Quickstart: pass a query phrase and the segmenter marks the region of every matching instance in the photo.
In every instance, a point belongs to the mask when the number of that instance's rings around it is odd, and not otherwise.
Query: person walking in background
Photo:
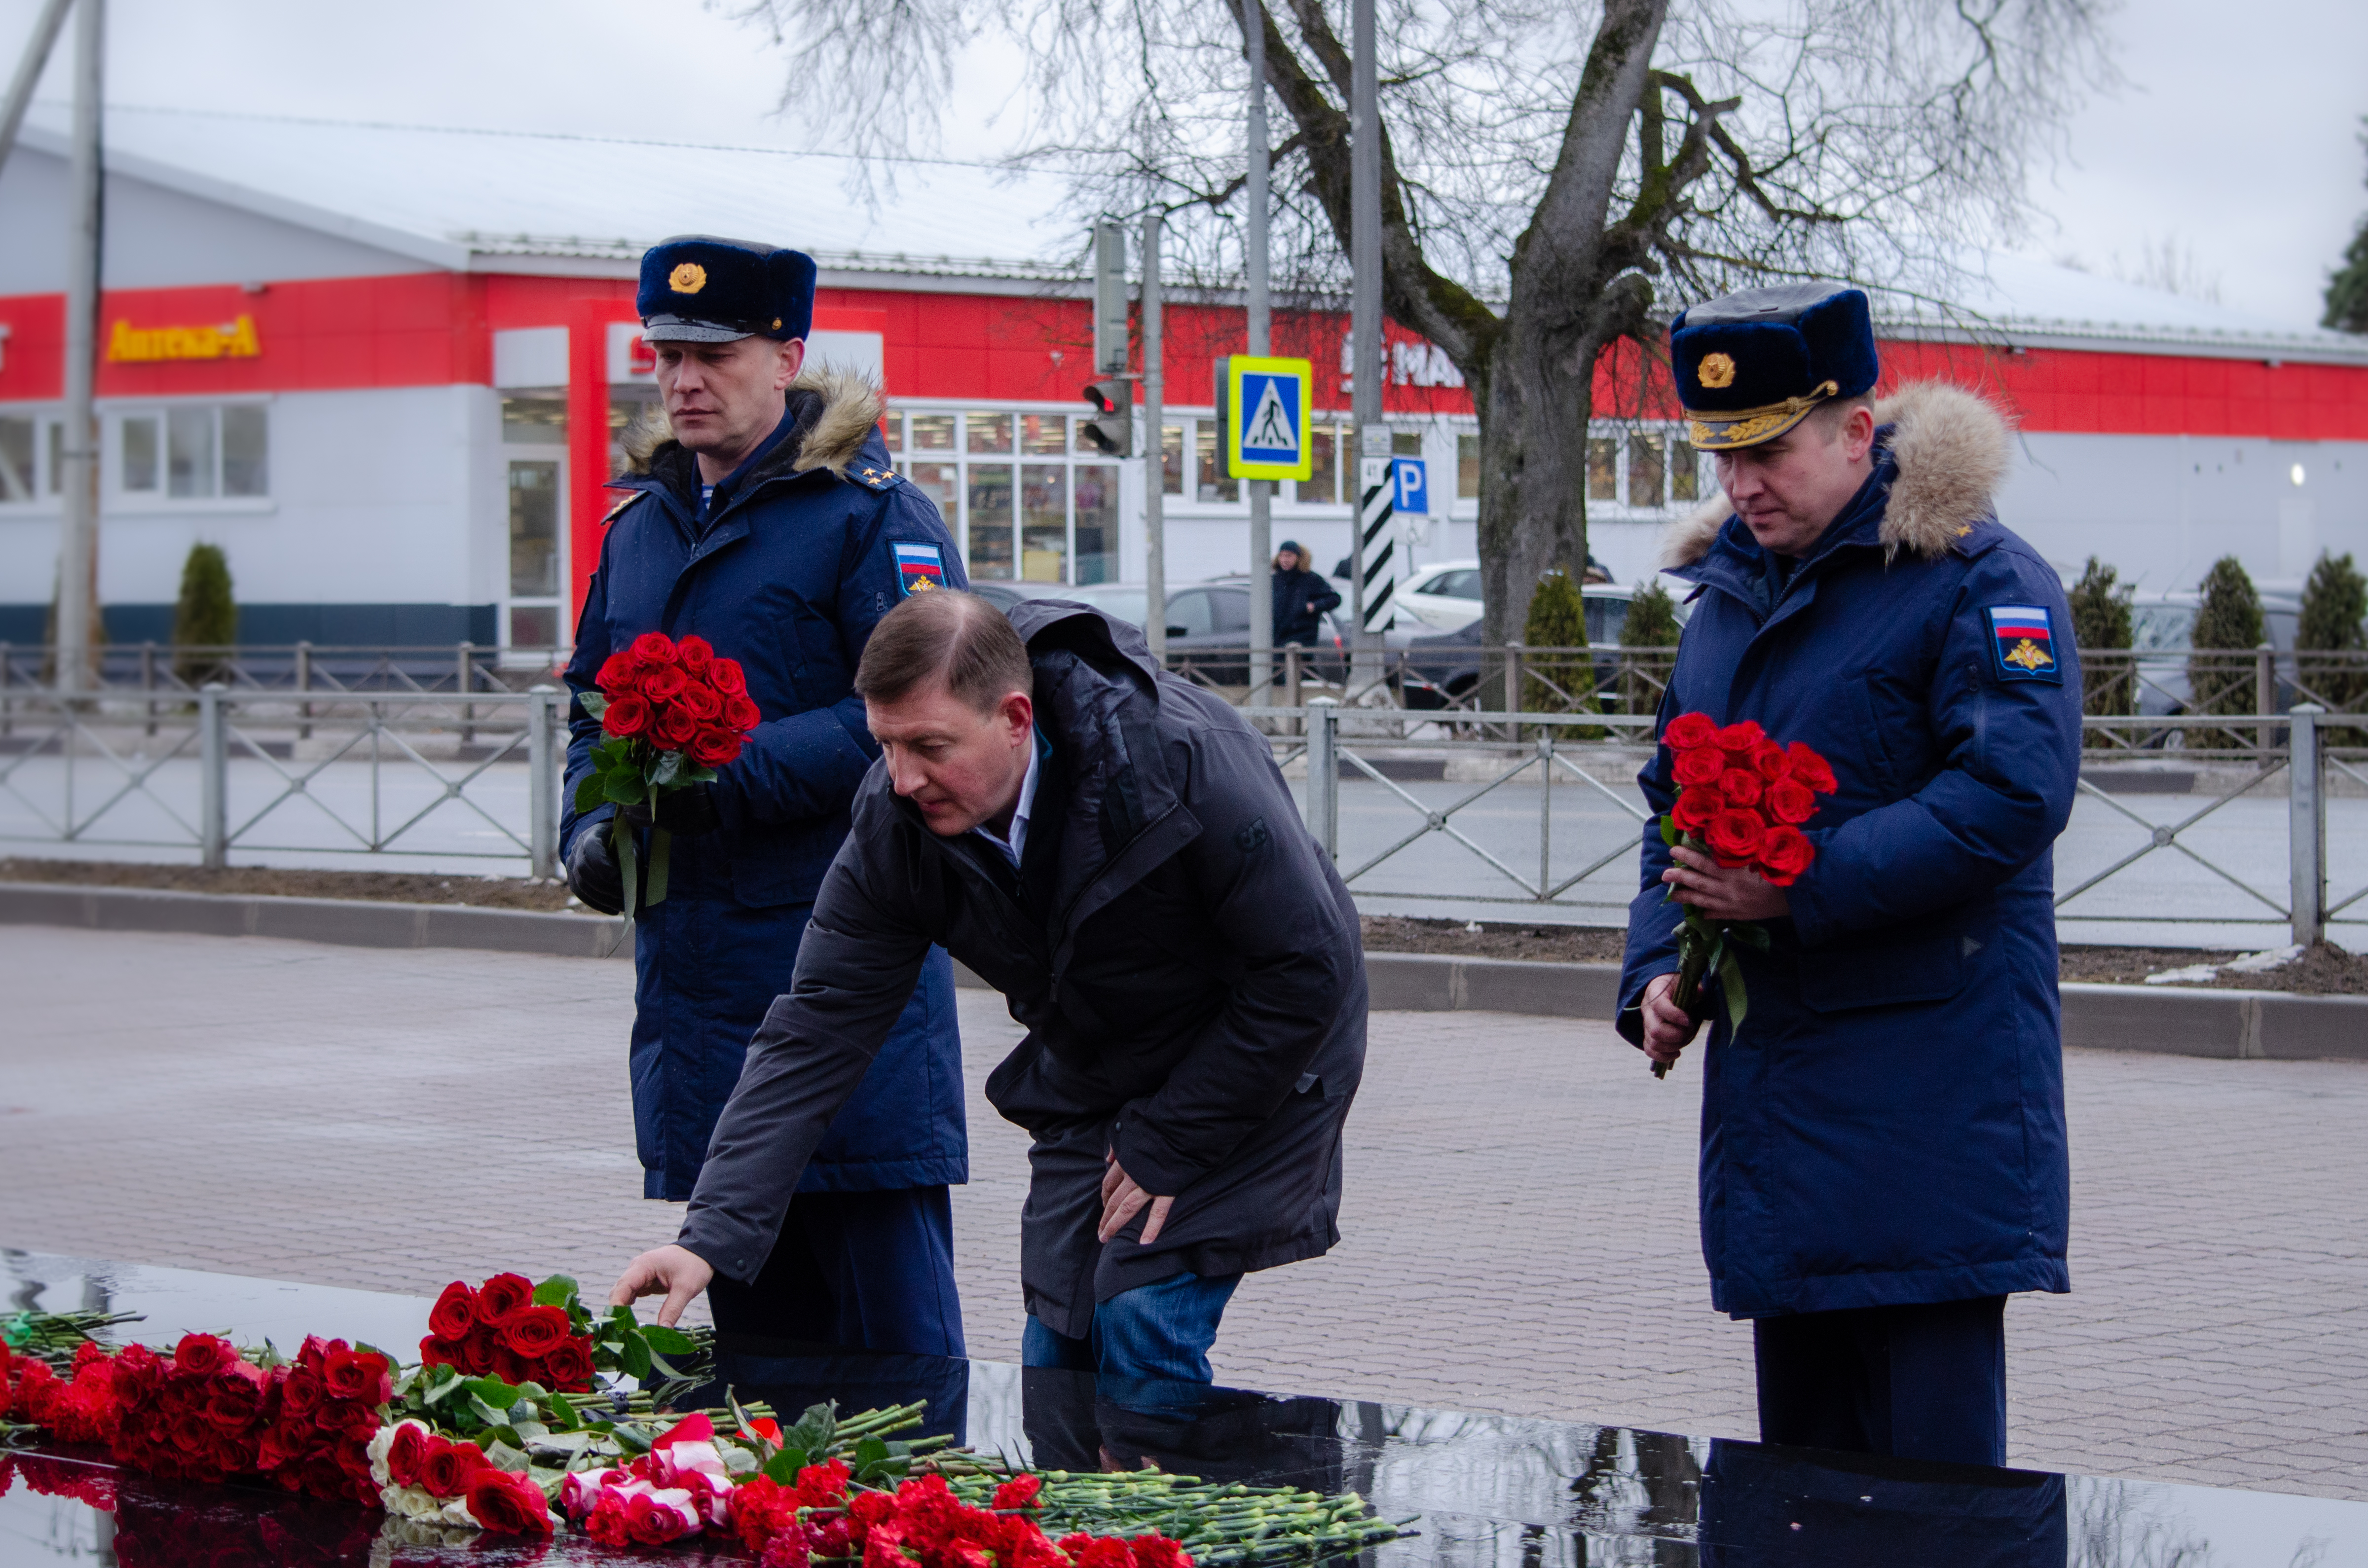
[[[1000,993],[1028,1034],[986,1083],[988,1100],[1031,1136],[1030,1193],[1020,1219],[1025,1364],[1205,1384],[1222,1314],[1243,1274],[1322,1255],[1338,1237],[1342,1127],[1362,1074],[1368,994],[1357,913],[1332,863],[1303,824],[1268,744],[1224,699],[1161,670],[1137,629],[1081,605],[1032,598],[1003,616],[968,594],[901,604],[874,632],[856,680],[883,752],[857,798],[854,829],[825,880],[793,986],[767,1015],[676,1244],[634,1259],[611,1293],[613,1302],[664,1292],[658,1321],[671,1324],[700,1290],[746,1278],[767,1254],[789,1193],[886,1033],[932,942],[940,942]]]
[[[577,695],[594,687],[602,663],[646,631],[698,635],[741,665],[763,722],[714,782],[666,796],[672,866],[662,902],[635,901],[636,1015],[629,1057],[644,1197],[682,1202],[695,1190],[713,1129],[768,1006],[790,986],[817,888],[848,829],[848,806],[879,749],[865,728],[853,675],[872,628],[904,598],[963,585],[958,554],[935,506],[893,473],[877,426],[884,403],[869,381],[804,369],[815,264],[801,252],[693,235],[663,242],[643,257],[637,301],[668,422],[665,432],[638,440],[587,593],[566,678]],[[905,978],[877,1058],[815,1146],[770,1255],[712,1294],[719,1330],[884,1350],[963,1355],[948,1187],[968,1176],[963,1093],[951,960],[932,951]],[[613,915],[624,903],[609,805],[579,815],[573,802],[601,727],[575,703],[562,839],[571,887],[587,906]],[[647,812],[628,807],[625,830],[647,833]]]
[[[1341,604],[1341,597],[1329,580],[1311,570],[1309,558],[1303,545],[1287,540],[1279,548],[1273,560],[1272,590],[1273,645],[1279,649],[1295,642],[1309,649],[1324,645],[1320,618]]]
[[[1698,586],[1659,719],[1701,711],[1722,727],[1755,720],[1773,740],[1808,744],[1830,762],[1839,790],[1806,826],[1815,861],[1784,888],[1645,830],[1642,886],[1631,913],[1617,1026],[1657,1062],[1676,1062],[1702,1024],[1674,1001],[1681,900],[1713,922],[1759,924],[1765,950],[1736,942],[1749,1005],[1741,1028],[1716,1017],[1702,1064],[1701,1233],[1715,1307],[1752,1322],[1762,1441],[1998,1466],[2006,1462],[2004,1301],[2010,1291],[2067,1291],[2068,1176],[2050,847],[2068,819],[2080,761],[2080,686],[2057,572],[1997,519],[1991,495],[2008,469],[2008,426],[1987,403],[1941,383],[1910,385],[1873,404],[1879,363],[1863,293],[1798,283],[1732,295],[1681,312],[1671,329],[1671,363],[1696,448],[1715,453],[1724,496],[1676,529],[1666,569]],[[1638,777],[1656,819],[1677,794],[1666,745]]]

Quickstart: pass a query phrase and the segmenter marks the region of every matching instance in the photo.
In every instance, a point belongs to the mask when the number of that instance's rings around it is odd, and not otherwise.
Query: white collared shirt
[[[1017,869],[1023,855],[1032,802],[1037,790],[1041,759],[1043,748],[1040,738],[1031,727],[1028,766],[1012,817],[1008,839],[997,835],[982,824],[971,830],[996,846]]]

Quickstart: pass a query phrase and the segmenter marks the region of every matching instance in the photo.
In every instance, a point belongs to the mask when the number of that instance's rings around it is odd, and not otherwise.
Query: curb
[[[98,930],[157,932],[229,937],[254,936],[381,949],[447,948],[584,958],[632,957],[631,944],[620,942],[623,922],[597,916],[451,905],[260,895],[229,895],[165,890],[0,882],[0,925],[50,925]]]
[[[458,949],[581,958],[631,958],[620,921],[595,916],[461,906],[0,882],[0,925],[46,925],[97,930],[264,937],[382,949]],[[2368,1060],[2368,997],[2308,995],[2256,990],[2202,990],[2072,983],[2061,985],[2064,1040],[2068,1047],[2163,1053],[2221,1060]],[[1486,1011],[1594,1021],[1609,1020],[1616,1006],[1619,969],[1611,965],[1377,952],[1366,955],[1371,1006],[1377,1011]],[[957,984],[985,989],[985,982],[957,963]]]

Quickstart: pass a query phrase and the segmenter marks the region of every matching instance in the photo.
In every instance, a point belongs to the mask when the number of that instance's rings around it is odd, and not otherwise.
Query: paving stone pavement
[[[6,1027],[0,1038],[0,1244],[419,1294],[500,1266],[605,1281],[631,1253],[670,1237],[678,1210],[639,1199],[622,1066],[631,971],[597,960],[11,927],[0,930]],[[1327,1258],[1252,1277],[1235,1299],[1215,1354],[1221,1378],[1245,1385],[1734,1436],[1754,1433],[1748,1328],[1712,1313],[1694,1231],[1692,1137],[1699,1094],[1689,1070],[1657,1084],[1608,1029],[1497,1015],[1379,1014],[1349,1142],[1343,1244]],[[2067,1061],[2075,1163],[2074,1295],[2016,1298],[2009,1313],[2012,1460],[2043,1467],[2368,1499],[2367,1067],[2339,1063],[2225,1062],[2081,1051]],[[974,1180],[956,1196],[957,1241],[972,1352],[1016,1359],[1019,1317],[1015,1235],[1025,1179],[1023,1135],[991,1116],[976,1086],[1019,1034],[989,994],[963,993]]]

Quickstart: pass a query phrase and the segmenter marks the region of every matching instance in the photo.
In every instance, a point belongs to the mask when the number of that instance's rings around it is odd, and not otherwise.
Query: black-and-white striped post
[[[1401,574],[1402,552],[1395,548],[1395,489],[1389,459],[1360,459],[1360,511],[1362,625],[1367,632],[1382,632],[1392,627],[1395,611],[1395,586]]]

